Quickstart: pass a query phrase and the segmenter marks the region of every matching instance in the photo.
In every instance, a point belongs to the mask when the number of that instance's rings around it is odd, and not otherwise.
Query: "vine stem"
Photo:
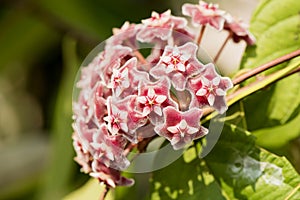
[[[217,53],[214,59],[214,63],[216,63],[218,60],[221,54],[229,40],[232,36],[232,35],[231,31],[227,36],[225,40]]]
[[[148,64],[148,63],[144,57],[138,50],[134,50],[133,52],[134,54],[142,64]]]
[[[229,105],[231,105],[241,99],[247,96],[252,93],[257,91],[271,84],[280,80],[288,75],[291,75],[296,72],[300,65],[300,61],[297,62],[292,64],[287,67],[276,72],[248,85],[236,91],[227,97],[228,106]]]
[[[259,67],[255,68],[252,70],[238,77],[233,80],[233,84],[235,85],[239,84],[244,81],[264,71],[273,67],[277,66],[277,65],[289,60],[296,57],[300,55],[300,49],[299,49],[276,59],[269,62]]]
[[[105,187],[103,191],[100,195],[99,200],[105,200],[105,198],[107,195],[109,191],[109,189],[105,184]]]
[[[201,28],[199,36],[197,40],[197,45],[200,46],[202,40],[206,27],[206,25],[203,25]]]

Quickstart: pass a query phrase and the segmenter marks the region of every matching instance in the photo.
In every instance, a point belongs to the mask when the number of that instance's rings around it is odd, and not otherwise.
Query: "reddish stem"
[[[99,200],[105,200],[106,195],[107,196],[109,189],[105,184],[105,187],[103,191],[100,195]]]
[[[214,63],[216,63],[218,60],[221,54],[230,38],[231,38],[232,34],[231,32],[230,32],[223,43],[221,47],[217,53],[214,59]]]
[[[138,50],[134,50],[134,54],[142,64],[146,64],[144,65],[148,64],[148,63],[144,57]]]
[[[203,25],[200,30],[200,33],[198,38],[197,41],[198,46],[200,46],[204,33],[205,29],[206,29],[206,25]]]
[[[235,85],[239,84],[244,81],[264,71],[273,67],[277,66],[277,65],[289,60],[296,57],[300,55],[300,50],[296,50],[296,51],[290,53],[278,58],[267,63],[259,67],[255,68],[248,72],[238,77],[233,80],[233,84]]]

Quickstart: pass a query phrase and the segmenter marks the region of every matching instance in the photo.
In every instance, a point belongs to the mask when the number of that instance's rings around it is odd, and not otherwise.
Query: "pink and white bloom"
[[[153,88],[149,88],[147,92],[147,95],[138,97],[137,100],[140,104],[144,105],[143,108],[143,116],[147,116],[152,111],[153,111],[160,116],[162,116],[161,105],[167,98],[167,96],[163,95],[156,94],[154,89]]]
[[[102,124],[98,130],[93,134],[92,142],[90,144],[91,150],[93,153],[93,159],[95,160],[99,160],[108,167],[121,170],[125,169],[129,166],[130,162],[128,160],[125,155],[123,155],[124,148],[127,142],[126,141],[123,137],[119,135],[115,135],[111,136],[105,124]]]
[[[209,25],[213,27],[218,30],[222,30],[225,21],[224,17],[225,11],[219,9],[217,4],[207,3],[203,1],[200,0],[198,5],[192,4],[187,3],[182,6],[182,11],[183,15],[190,16],[192,19],[193,25],[197,26],[198,25]]]
[[[133,51],[132,48],[125,46],[119,45],[115,45],[117,46],[106,46],[105,50],[103,52],[102,59],[97,62],[94,67],[97,72],[100,76],[101,80],[98,81],[104,81],[105,84],[109,84],[111,80],[111,76],[113,73],[113,69],[117,69],[121,67],[123,63],[127,61],[126,57],[131,56]]]
[[[178,108],[178,106],[176,102],[170,97],[170,90],[171,86],[170,81],[166,78],[162,78],[155,82],[146,81],[142,81],[139,86],[139,90],[137,99],[138,105],[138,110],[141,110],[142,115],[145,116],[149,117],[149,120],[154,124],[158,123],[162,118],[162,109],[163,107],[172,106],[176,108]]]
[[[107,101],[108,112],[108,116],[104,117],[104,120],[108,122],[108,129],[112,135],[121,135],[133,143],[137,143],[138,142],[137,138],[136,129],[146,124],[147,120],[140,112],[136,110],[137,106],[137,95],[131,95],[121,100],[118,99],[113,97],[109,97]]]
[[[170,46],[166,46],[164,52],[156,66],[151,69],[150,74],[154,77],[158,79],[161,77],[167,77],[171,80],[172,84],[176,89],[181,91],[185,89],[186,82],[188,78],[195,75],[200,73],[204,67],[202,63],[197,59],[196,54],[198,47],[193,43],[189,42],[184,45],[177,47]]]
[[[159,40],[166,41],[171,38],[173,30],[174,31],[185,29],[185,28],[187,24],[187,20],[185,18],[172,16],[170,10],[168,10],[163,13],[160,14],[154,11],[152,13],[150,18],[142,20],[142,24],[145,26],[137,33],[137,40],[141,41],[142,42],[151,42],[155,41],[158,42]]]
[[[122,130],[126,132],[128,131],[127,121],[128,113],[125,111],[120,110],[116,105],[112,104],[111,99],[111,97],[110,96],[107,100],[107,104],[108,116],[104,117],[104,121],[108,122],[108,130],[114,135],[118,134],[120,130]]]
[[[136,94],[138,90],[138,86],[141,80],[149,80],[149,75],[147,72],[138,70],[138,62],[136,57],[133,57],[128,60],[127,60],[125,64],[118,69],[113,69],[114,72],[111,77],[111,81],[108,85],[109,88],[112,88],[114,96],[120,98],[124,98],[129,95]]]
[[[140,24],[134,24],[127,21],[121,26],[123,27],[119,28],[113,28],[112,33],[113,31],[113,36],[106,40],[106,46],[111,47],[115,46],[116,45],[121,45],[128,46],[132,48],[136,48],[137,47],[136,42],[136,35],[138,31],[142,28],[142,25]]]
[[[124,89],[128,88],[130,85],[128,74],[128,68],[123,69],[115,69],[114,67],[113,72],[113,73],[111,77],[111,81],[107,86],[108,88],[112,88],[114,92],[117,97],[120,96],[120,95]]]
[[[159,135],[164,137],[170,141],[172,146],[175,150],[183,148],[186,145],[190,143],[194,140],[202,137],[208,133],[208,130],[200,125],[200,119],[202,115],[202,110],[198,108],[193,108],[185,112],[177,111],[179,110],[169,106],[163,109],[164,117],[164,123],[156,126],[154,130]]]
[[[81,167],[81,171],[85,173],[89,173],[92,171],[91,166],[91,161],[92,156],[88,150],[83,146],[79,137],[77,133],[75,132],[72,136],[73,142],[73,146],[76,153],[76,157],[74,159]]]
[[[215,108],[220,114],[224,113],[227,109],[226,101],[225,96],[227,90],[233,87],[233,85],[230,79],[226,77],[222,77],[217,73],[213,64],[209,63],[205,67],[201,74],[197,76],[189,79],[188,89],[194,94],[190,106],[195,107],[193,106],[198,106],[202,107],[207,106],[211,106]]]
[[[243,40],[249,45],[251,45],[255,44],[256,41],[254,36],[249,32],[248,28],[249,28],[248,24],[247,24],[241,20],[238,20],[233,17],[229,14],[228,13],[224,16],[226,20],[224,25],[224,29],[229,31],[230,33],[228,34],[232,34],[232,40],[237,43]]]

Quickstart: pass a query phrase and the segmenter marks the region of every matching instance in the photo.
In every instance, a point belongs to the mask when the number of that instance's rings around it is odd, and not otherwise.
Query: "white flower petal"
[[[169,56],[163,56],[161,59],[163,62],[168,63],[171,61],[171,57]]]
[[[205,77],[202,77],[201,80],[203,84],[207,86],[210,85],[210,81]]]
[[[121,88],[119,86],[115,88],[115,94],[118,98],[122,92]]]
[[[178,70],[182,72],[185,72],[185,67],[182,63],[178,63],[177,66]]]
[[[123,88],[127,88],[131,85],[130,84],[129,80],[124,80],[122,83]]]
[[[200,130],[198,129],[193,127],[189,127],[187,131],[188,134],[193,134],[198,132]]]
[[[155,94],[155,92],[153,88],[149,88],[147,94],[147,96],[151,98],[151,99],[154,98]]]
[[[186,119],[185,121],[184,119],[180,121],[179,128],[182,130],[186,129],[188,125],[186,121]]]
[[[144,107],[142,115],[145,116],[147,116],[151,111],[150,107],[146,106],[148,107]]]
[[[116,186],[116,185],[112,179],[108,178],[106,180],[108,185],[109,185],[113,188],[117,187]]]
[[[218,86],[221,80],[219,76],[215,77],[212,81],[213,85]]]
[[[178,128],[175,126],[171,126],[167,128],[168,131],[174,134],[178,133]]]
[[[202,88],[200,89],[196,92],[197,97],[198,96],[203,96],[207,94],[207,90],[206,90]]]
[[[146,104],[147,102],[147,98],[144,96],[140,96],[136,98],[138,102],[142,104]]]
[[[155,113],[159,115],[160,116],[162,116],[162,111],[160,107],[158,106],[154,106],[154,109],[153,109]]]
[[[170,73],[171,72],[174,70],[174,65],[173,64],[169,64],[166,69],[166,73]]]
[[[216,94],[219,96],[225,96],[226,94],[226,92],[220,88],[217,88],[216,90]]]
[[[180,141],[180,137],[175,137],[177,136],[173,137],[171,141],[170,140],[171,145],[175,145],[176,144]]]
[[[122,119],[124,121],[128,120],[127,119],[128,113],[124,111],[120,111],[119,113],[120,119]]]
[[[128,132],[128,127],[126,123],[120,123],[120,127],[124,132]]]
[[[173,52],[172,51],[173,56],[179,56],[180,52],[178,48],[179,47],[174,47]]]
[[[111,105],[111,110],[113,114],[115,114],[119,113],[119,109],[114,105]]]
[[[180,57],[181,60],[186,61],[192,56],[187,54],[182,54]]]
[[[210,106],[213,106],[215,100],[215,96],[212,94],[210,94],[207,99]]]
[[[160,104],[164,102],[167,98],[165,95],[157,95],[155,99],[156,102]]]

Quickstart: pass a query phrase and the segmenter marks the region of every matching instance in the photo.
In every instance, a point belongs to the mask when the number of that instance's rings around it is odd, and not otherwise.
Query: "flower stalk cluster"
[[[228,109],[226,101],[226,93],[234,85],[228,77],[221,76],[213,63],[204,64],[199,59],[197,55],[200,42],[195,33],[189,29],[187,18],[173,16],[169,10],[161,14],[153,12],[150,18],[142,20],[140,24],[132,24],[127,22],[119,29],[113,29],[114,35],[106,41],[104,49],[86,66],[82,67],[80,80],[75,84],[79,90],[79,95],[73,103],[74,119],[73,127],[74,131],[73,138],[73,144],[77,155],[75,159],[82,167],[82,171],[96,178],[107,186],[113,188],[120,185],[129,186],[133,184],[133,180],[121,176],[121,171],[129,167],[130,162],[126,156],[131,149],[148,138],[155,136],[163,137],[168,140],[175,150],[181,149],[188,145],[194,140],[202,137],[209,133],[207,129],[200,124],[204,109],[211,108],[222,114]],[[183,14],[191,17],[194,25],[203,25],[202,31],[208,25],[220,30],[228,30],[233,41],[237,42],[243,40],[250,44],[254,43],[253,37],[241,23],[235,20],[227,13],[218,9],[217,5],[206,3],[200,0],[199,5],[185,4],[182,8]],[[150,53],[144,56],[139,50],[140,43],[150,45]]]

